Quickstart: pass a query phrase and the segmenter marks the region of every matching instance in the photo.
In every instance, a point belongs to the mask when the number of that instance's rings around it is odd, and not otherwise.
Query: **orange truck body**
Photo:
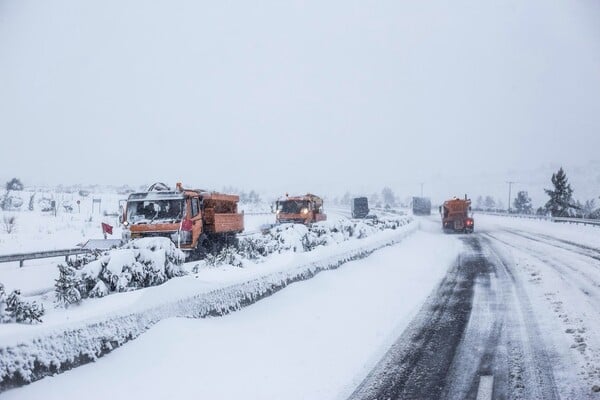
[[[465,197],[465,199],[461,199],[455,198],[444,202],[442,206],[440,206],[440,211],[442,219],[442,226],[445,231],[450,231],[470,233],[474,231],[474,220],[471,216],[471,201]]]
[[[278,200],[276,203],[276,223],[301,223],[307,225],[311,224],[315,222],[324,221],[327,219],[323,209],[323,200],[319,197],[310,193],[302,196],[287,196]]]
[[[129,196],[123,213],[122,222],[125,228],[124,239],[160,236],[169,238],[182,250],[196,250],[199,244],[205,240],[221,237],[233,236],[244,230],[244,223],[243,214],[238,212],[239,196],[201,190],[183,188],[179,182],[175,190],[162,190],[133,193]]]

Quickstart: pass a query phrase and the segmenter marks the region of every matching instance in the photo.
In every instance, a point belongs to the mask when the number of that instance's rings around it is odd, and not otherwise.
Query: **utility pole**
[[[513,181],[510,181],[506,182],[509,186],[508,203],[508,212],[510,215],[511,209],[511,194],[512,184],[517,183]]]
[[[423,197],[423,188],[424,182],[421,182],[420,185],[421,191],[420,196]]]

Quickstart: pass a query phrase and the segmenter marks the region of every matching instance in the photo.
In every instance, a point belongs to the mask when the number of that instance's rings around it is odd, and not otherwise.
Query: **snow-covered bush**
[[[181,265],[185,259],[185,255],[167,238],[145,238],[133,240],[120,249],[108,251],[96,259],[84,265],[77,272],[77,287],[83,297],[102,297],[112,292],[120,292],[158,285],[171,278],[186,274]]]
[[[242,258],[238,251],[235,247],[231,246],[226,246],[217,255],[208,254],[205,259],[206,264],[210,266],[216,266],[226,264],[235,266],[239,267],[243,267],[243,263]]]
[[[80,302],[82,298],[79,288],[81,287],[81,280],[77,275],[77,270],[72,266],[68,264],[66,265],[60,264],[58,265],[59,273],[59,278],[55,280],[55,298],[57,305],[61,305],[67,307],[71,304],[76,304]]]
[[[3,323],[10,322],[11,318],[11,317],[6,310],[6,301],[7,297],[4,286],[1,282],[0,285],[0,323]]]
[[[22,206],[24,202],[22,198],[17,195],[12,195],[8,193],[6,193],[6,194],[3,198],[0,205],[3,210],[8,211],[19,211]]]
[[[212,266],[227,264],[238,266],[243,266],[245,260],[256,261],[271,254],[288,251],[301,252],[310,251],[320,246],[328,246],[343,242],[354,238],[361,239],[380,231],[392,229],[393,230],[410,222],[410,218],[402,217],[394,218],[356,221],[347,219],[332,221],[324,221],[307,226],[300,224],[281,224],[268,229],[261,235],[254,235],[246,237],[240,239],[237,251],[227,248],[215,256],[209,255],[205,260],[206,264]]]
[[[53,205],[53,200],[47,197],[43,197],[38,200],[38,208],[43,212],[48,212],[53,211],[54,207],[53,209],[52,203]]]
[[[10,295],[6,295],[4,287],[0,282],[0,323],[19,322],[26,322],[31,323],[35,321],[38,322],[42,322],[41,318],[45,311],[43,306],[34,301],[32,302],[26,302],[21,298],[19,290],[14,290]]]

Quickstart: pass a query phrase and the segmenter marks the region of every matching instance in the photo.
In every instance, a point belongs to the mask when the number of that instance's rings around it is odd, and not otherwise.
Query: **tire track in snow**
[[[466,245],[466,251],[429,298],[408,328],[351,396],[350,400],[399,399],[477,399],[481,375],[493,377],[493,399],[529,399],[533,398],[554,399],[558,397],[550,362],[526,294],[507,266],[494,251],[487,240],[476,235],[461,237]]]
[[[550,245],[568,251],[600,261],[600,250],[595,248],[575,243],[571,241],[560,239],[547,235],[537,233],[533,234],[517,230],[507,230],[503,231],[514,234],[530,240]]]
[[[597,276],[595,276],[578,268],[571,262],[565,262],[548,252],[541,251],[528,246],[524,248],[522,246],[500,238],[496,234],[487,233],[484,235],[518,251],[525,251],[527,254],[555,270],[563,280],[567,284],[576,288],[588,297],[588,301],[592,301],[597,308],[595,309],[600,310],[600,283]],[[557,247],[552,244],[515,234],[516,236],[524,238],[540,244],[552,247]],[[574,252],[572,253],[582,256],[587,255]],[[559,247],[559,249],[566,251],[570,250]]]

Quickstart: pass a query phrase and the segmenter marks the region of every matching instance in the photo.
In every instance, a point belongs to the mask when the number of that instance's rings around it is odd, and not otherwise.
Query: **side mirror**
[[[442,206],[438,206],[440,207],[438,208],[440,215],[442,212]]]

